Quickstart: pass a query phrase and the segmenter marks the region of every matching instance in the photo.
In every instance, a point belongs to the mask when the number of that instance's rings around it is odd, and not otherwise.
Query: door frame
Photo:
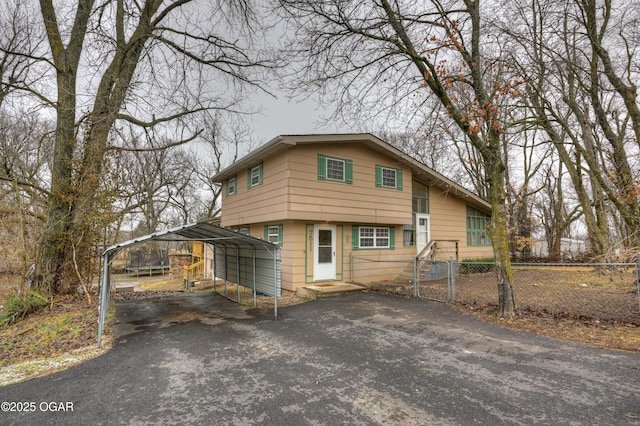
[[[313,253],[313,277],[314,281],[330,281],[336,279],[337,264],[336,255],[337,248],[336,246],[337,234],[336,225],[320,224],[314,224]],[[331,262],[321,266],[319,262],[319,230],[331,230],[331,253],[332,255]]]
[[[429,242],[431,233],[430,230],[430,214],[422,213],[415,213],[415,220],[416,244],[417,254],[419,254]],[[426,231],[427,239],[424,246],[421,247],[419,243],[420,223],[420,219],[427,219],[427,229]]]

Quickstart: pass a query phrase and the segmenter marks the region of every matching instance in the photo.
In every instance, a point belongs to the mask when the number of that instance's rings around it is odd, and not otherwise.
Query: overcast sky
[[[352,132],[357,131],[342,123],[335,125],[324,126],[319,122],[322,117],[328,116],[331,112],[321,109],[316,100],[312,97],[305,100],[288,100],[286,96],[280,95],[275,99],[267,95],[258,95],[251,106],[264,110],[248,120],[251,125],[256,141],[260,144],[264,143],[279,135],[294,134],[325,133],[333,133]]]

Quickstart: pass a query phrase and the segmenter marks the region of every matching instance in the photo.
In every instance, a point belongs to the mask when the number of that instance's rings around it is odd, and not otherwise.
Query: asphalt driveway
[[[318,300],[280,310],[279,320],[252,317],[218,295],[206,295],[210,299],[168,300],[164,303],[138,302],[117,305],[120,337],[111,352],[55,375],[0,388],[0,401],[13,402],[13,408],[30,409],[23,413],[0,411],[0,424],[196,424],[237,425],[260,424],[278,425],[463,424],[594,424],[609,425],[640,424],[640,355],[599,349],[503,329],[454,312],[442,304],[407,300],[371,293]]]

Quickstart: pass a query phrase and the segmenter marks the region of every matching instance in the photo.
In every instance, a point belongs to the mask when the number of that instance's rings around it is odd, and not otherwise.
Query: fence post
[[[453,256],[450,256],[449,269],[450,273],[451,293],[451,301],[454,302],[456,298],[455,273],[454,263]]]

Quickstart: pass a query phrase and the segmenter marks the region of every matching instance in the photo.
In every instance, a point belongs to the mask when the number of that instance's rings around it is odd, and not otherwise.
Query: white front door
[[[333,280],[336,278],[336,225],[314,225],[314,281]]]
[[[430,240],[430,218],[428,214],[422,214],[416,213],[416,240],[417,252],[418,254],[426,247]]]

